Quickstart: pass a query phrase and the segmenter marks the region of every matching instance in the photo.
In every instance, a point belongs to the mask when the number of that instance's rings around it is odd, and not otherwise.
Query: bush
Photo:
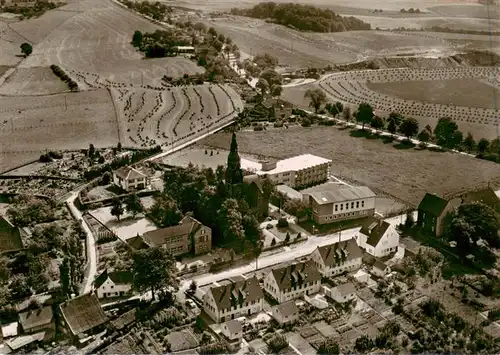
[[[289,226],[289,224],[286,218],[281,218],[279,219],[277,224],[278,228],[285,228]]]
[[[282,335],[277,335],[275,336],[269,340],[268,345],[267,343],[269,352],[274,353],[278,353],[282,350],[288,347],[288,342],[286,338]]]
[[[253,127],[253,130],[256,131],[263,131],[264,129],[265,128],[261,125],[257,125]]]

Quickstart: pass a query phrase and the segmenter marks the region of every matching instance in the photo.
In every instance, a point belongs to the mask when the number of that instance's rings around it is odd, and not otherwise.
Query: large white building
[[[275,184],[284,184],[295,188],[309,186],[327,181],[330,174],[332,161],[327,159],[309,154],[305,154],[274,162],[267,161],[261,162],[257,162],[242,158],[241,163],[242,169],[261,176],[266,176]]]
[[[317,247],[312,253],[310,257],[323,277],[329,277],[341,274],[341,273],[354,271],[360,268],[362,264],[362,257],[363,253],[354,239],[350,239],[346,241],[343,241],[328,245]]]
[[[377,257],[383,257],[397,251],[399,243],[399,235],[394,226],[387,222],[382,220],[374,220],[372,219],[365,224],[361,229],[357,238],[358,245],[371,255]]]

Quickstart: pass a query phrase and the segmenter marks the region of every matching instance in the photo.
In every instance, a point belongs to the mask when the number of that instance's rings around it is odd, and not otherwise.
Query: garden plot
[[[4,171],[35,159],[48,150],[59,150],[64,149],[75,150],[85,148],[92,142],[97,148],[118,144],[118,134],[114,108],[109,93],[103,89],[98,91],[42,96],[20,97],[0,97],[0,141],[4,142],[0,148],[0,170]]]
[[[429,151],[399,150],[378,140],[357,138],[350,137],[348,131],[343,131],[335,127],[317,127],[305,128],[298,127],[286,129],[258,132],[238,132],[238,140],[239,152],[244,153],[265,156],[281,159],[307,152],[333,160],[332,174],[346,180],[370,187],[379,195],[393,196],[413,206],[418,204],[427,191],[431,191],[443,195],[486,186],[490,180],[493,184],[500,175],[500,165],[493,163],[454,153],[441,153]],[[202,143],[209,147],[225,149],[230,145],[231,134],[219,133],[205,139]]]
[[[58,93],[69,91],[68,85],[54,74],[49,67],[34,67],[30,68],[22,68],[16,69],[14,73],[7,77],[4,82],[0,87],[0,95],[42,95]]]

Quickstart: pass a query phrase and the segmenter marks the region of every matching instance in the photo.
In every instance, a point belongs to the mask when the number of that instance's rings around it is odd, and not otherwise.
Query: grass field
[[[66,91],[69,91],[68,85],[55,75],[49,67],[33,67],[31,68],[22,68],[16,69],[14,73],[6,78],[5,82],[0,87],[0,95],[41,95],[59,93]]]
[[[451,80],[427,81],[429,80],[417,81],[377,83],[367,83],[368,89],[405,100],[415,100],[438,104],[485,108],[494,108],[494,103],[500,105],[500,90],[492,86],[478,80],[472,79],[449,79]]]
[[[404,150],[396,149],[390,144],[385,144],[377,139],[354,138],[349,136],[349,132],[340,130],[336,127],[320,127],[296,128],[258,132],[241,132],[237,135],[239,150],[244,153],[281,158],[307,153],[318,155],[332,160],[332,174],[354,182],[368,186],[376,191],[398,198],[414,206],[417,205],[426,192],[434,192],[439,194],[452,193],[483,186],[493,179],[500,177],[500,165],[457,154],[432,152],[427,150],[421,151],[410,149]],[[230,134],[218,133],[201,142],[207,146],[224,149],[230,145]]]

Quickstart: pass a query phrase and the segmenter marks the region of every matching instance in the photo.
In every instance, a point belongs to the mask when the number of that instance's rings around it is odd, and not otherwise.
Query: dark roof
[[[150,243],[155,246],[158,246],[166,244],[168,239],[173,237],[185,235],[189,235],[190,233],[194,233],[203,225],[197,220],[190,216],[185,216],[178,225],[173,226],[159,229],[151,231],[144,233],[143,237],[145,241]]]
[[[426,193],[426,194],[418,206],[418,210],[428,213],[434,216],[439,217],[448,204],[448,201],[434,194]]]
[[[368,237],[367,240],[367,244],[376,247],[379,242],[391,225],[387,222],[382,220],[377,220],[373,218],[363,225],[360,232]]]
[[[323,246],[317,248],[326,267],[331,267],[335,266],[342,261],[342,255],[346,256],[346,262],[357,258],[361,258],[363,254],[361,250],[358,245],[354,239],[348,239],[350,240],[338,242],[333,244]]]
[[[252,184],[252,183],[256,185],[258,189],[262,192],[263,190],[259,175],[255,174],[251,174],[253,175],[247,175],[243,177],[243,183],[250,185]]]
[[[277,311],[284,317],[293,315],[299,312],[299,310],[294,300],[290,300],[290,301],[275,306],[272,308]]]
[[[462,196],[463,203],[467,203],[478,202],[482,203],[494,209],[498,213],[500,213],[500,200],[494,191],[490,188],[474,191],[469,192]]]
[[[19,321],[24,331],[37,327],[44,325],[50,324],[53,320],[53,313],[52,306],[46,306],[39,309],[31,310],[19,314]]]
[[[71,331],[75,335],[85,332],[107,322],[108,319],[103,310],[96,295],[92,293],[93,294],[85,294],[67,301],[59,305],[63,317]]]
[[[100,274],[94,282],[94,286],[96,289],[100,287],[108,278],[108,277],[116,284],[131,284],[133,281],[133,275],[131,272],[127,271],[116,271],[108,272],[106,269],[104,272]]]
[[[112,325],[118,330],[119,330],[131,324],[136,321],[136,311],[138,311],[134,308],[121,315],[116,319],[112,321],[111,322],[111,326]]]
[[[387,268],[387,265],[383,262],[377,259],[378,260],[375,260],[373,267],[383,271],[384,270]]]
[[[314,282],[321,280],[321,275],[311,259],[307,261],[300,263],[293,264],[279,268],[274,269],[270,272],[272,272],[277,283],[279,289],[282,290],[290,289],[291,287],[305,283]]]
[[[19,229],[12,225],[7,219],[0,215],[0,254],[2,253],[20,250],[24,247]]]
[[[144,240],[141,236],[135,236],[137,237],[133,237],[126,240],[127,244],[133,249],[137,251],[138,250],[146,249],[150,247],[149,246]]]
[[[256,277],[255,277],[235,282],[231,282],[221,286],[212,287],[209,292],[211,292],[216,304],[219,309],[225,309],[235,305],[258,300],[263,298],[263,292]]]

